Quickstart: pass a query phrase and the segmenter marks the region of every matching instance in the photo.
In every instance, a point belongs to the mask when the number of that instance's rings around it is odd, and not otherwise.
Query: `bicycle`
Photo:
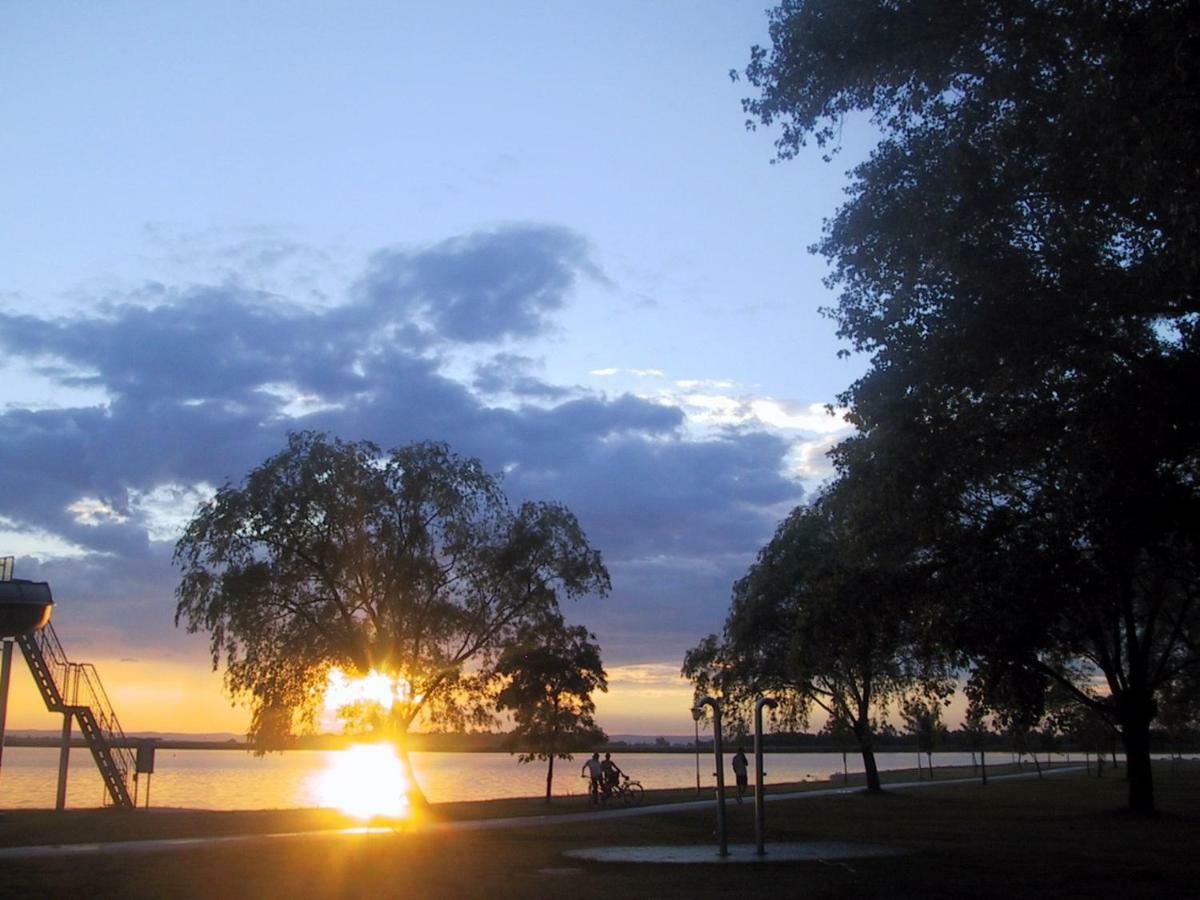
[[[641,783],[635,780],[631,780],[628,776],[622,775],[620,782],[612,786],[602,794],[602,805],[617,804],[627,807],[640,805],[644,798],[644,789]]]

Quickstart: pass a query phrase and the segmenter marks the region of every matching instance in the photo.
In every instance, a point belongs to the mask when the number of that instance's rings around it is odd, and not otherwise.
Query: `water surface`
[[[325,785],[341,751],[290,751],[258,757],[241,750],[157,750],[155,773],[149,777],[150,806],[234,810],[330,806]],[[418,781],[431,803],[544,795],[546,763],[517,764],[516,757],[505,753],[416,753],[411,756]],[[6,747],[0,770],[0,808],[53,808],[57,783],[58,749]],[[618,753],[613,758],[632,777],[640,780],[647,789],[696,787],[697,757],[687,753]],[[843,755],[816,753],[767,753],[764,758],[767,784],[811,780],[826,782],[843,771]],[[88,750],[76,747],[71,754],[67,800],[68,807],[97,807],[105,802],[104,787]],[[577,755],[574,761],[555,761],[554,795],[558,796],[585,794],[586,781],[579,776],[584,755]],[[877,753],[881,771],[916,767],[915,753]],[[934,753],[935,767],[971,765],[970,753]],[[714,785],[712,756],[702,754],[699,761],[700,782],[705,792]],[[850,753],[845,760],[848,773],[862,772],[861,757]],[[145,801],[148,776],[142,776],[138,783],[139,805]],[[1009,762],[1009,753],[991,753],[988,762]],[[734,783],[726,757],[726,782]]]

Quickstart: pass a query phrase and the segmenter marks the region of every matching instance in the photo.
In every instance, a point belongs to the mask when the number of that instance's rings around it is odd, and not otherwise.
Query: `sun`
[[[410,776],[393,743],[379,742],[358,744],[331,754],[328,765],[318,778],[315,791],[319,805],[334,808],[359,819],[408,817],[411,811],[409,802]],[[332,726],[337,719],[344,719],[348,708],[368,704],[385,713],[398,704],[419,702],[421,698],[403,676],[391,675],[373,670],[360,677],[351,677],[338,667],[329,670],[323,701],[324,710],[323,725]]]
[[[402,675],[390,675],[373,669],[362,677],[352,677],[336,666],[329,669],[323,700],[324,712],[335,715],[346,707],[366,702],[377,705],[382,711],[388,711],[396,704],[419,702],[423,699],[421,694],[415,692],[410,682]]]
[[[408,778],[393,746],[387,743],[354,745],[344,750],[331,753],[328,766],[318,777],[315,787],[316,798],[319,806],[335,808],[346,814],[365,821],[374,818],[408,818],[410,811]]]

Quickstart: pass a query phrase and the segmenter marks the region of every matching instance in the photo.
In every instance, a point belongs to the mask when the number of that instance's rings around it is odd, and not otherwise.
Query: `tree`
[[[496,480],[475,460],[460,457],[441,443],[415,443],[384,454],[371,442],[347,442],[310,432],[289,434],[287,447],[248,474],[241,486],[225,485],[199,509],[176,546],[175,561],[183,569],[175,621],[209,634],[214,670],[224,659],[226,689],[252,706],[251,736],[262,748],[277,746],[298,724],[311,723],[332,667],[360,676],[376,670],[396,680],[387,722],[405,768],[409,768],[405,737],[418,717],[440,729],[485,723],[488,668],[502,648],[530,622],[555,612],[559,598],[609,590],[607,571],[573,515],[561,505],[529,502],[511,510]]]
[[[712,634],[686,655],[682,673],[692,681],[698,693],[716,693],[743,720],[755,696],[768,691],[782,701],[780,713],[784,720],[803,724],[814,706],[852,730],[862,755],[869,791],[882,791],[874,755],[874,737],[886,705],[917,684],[934,693],[945,689],[944,669],[919,653],[903,612],[913,601],[909,569],[854,532],[836,487],[822,494],[812,505],[799,507],[782,523],[746,575],[734,585],[731,606],[721,638]]]
[[[837,751],[841,753],[843,764],[843,770],[842,777],[843,783],[848,783],[847,749],[852,743],[854,739],[854,732],[847,723],[836,717],[829,715],[819,734],[828,737]]]
[[[1154,806],[1148,739],[1157,693],[1199,662],[1200,424],[1188,386],[1200,375],[1200,170],[1193,163],[1200,154],[1200,13],[1192,2],[1074,3],[1063,0],[986,0],[980,3],[786,1],[771,12],[771,49],[754,48],[745,76],[761,94],[744,102],[753,122],[782,125],[778,155],[791,158],[809,137],[828,148],[846,115],[869,110],[881,138],[872,156],[854,169],[849,200],[829,223],[818,249],[832,260],[839,334],[872,359],[870,369],[842,396],[860,433],[836,450],[842,474],[870,470],[872,479],[909,492],[914,525],[948,582],[961,588],[944,611],[943,627],[962,649],[1047,677],[1119,727],[1129,763],[1129,806],[1148,813]],[[1098,675],[1108,691],[1088,689]]]
[[[1157,697],[1158,721],[1163,730],[1169,752],[1178,758],[1181,749],[1187,746],[1194,747],[1200,734],[1200,670],[1191,669],[1186,675],[1164,688]]]
[[[940,746],[946,730],[942,720],[943,700],[939,697],[930,697],[919,695],[910,695],[901,699],[900,712],[907,733],[916,738],[918,749],[918,778],[920,773],[920,753],[925,752],[927,760],[930,780],[934,778],[934,769],[932,761],[932,752]]]
[[[572,751],[605,740],[605,735],[594,722],[595,705],[591,695],[596,691],[607,691],[606,676],[594,637],[582,626],[567,627],[560,615],[552,613],[532,623],[522,630],[516,641],[502,652],[495,669],[496,675],[504,681],[496,697],[497,709],[512,712],[516,726],[511,734],[512,741],[523,750],[518,757],[519,764],[541,759],[547,762],[545,802],[551,803],[555,759],[573,760]]]
[[[988,719],[989,715],[985,706],[977,695],[968,692],[968,702],[961,728],[972,754],[973,766],[975,762],[975,753],[979,752],[979,768],[982,784],[987,785],[986,754],[985,740],[993,733]]]

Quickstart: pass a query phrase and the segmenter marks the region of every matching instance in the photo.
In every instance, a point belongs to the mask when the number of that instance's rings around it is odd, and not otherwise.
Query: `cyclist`
[[[599,802],[603,775],[603,765],[600,761],[598,751],[582,765],[580,777],[586,776],[590,778],[589,789],[590,803],[595,806]]]
[[[600,765],[602,773],[604,795],[606,799],[611,796],[618,783],[620,778],[624,773],[611,758],[611,753],[606,752],[604,760]]]

